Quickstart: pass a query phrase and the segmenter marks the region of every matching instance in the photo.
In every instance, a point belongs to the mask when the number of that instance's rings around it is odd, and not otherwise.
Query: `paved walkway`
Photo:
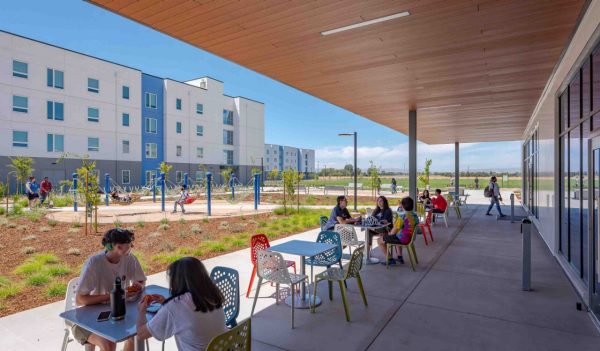
[[[334,286],[334,300],[328,301],[326,284],[319,285],[319,295],[325,300],[315,314],[299,309],[296,314],[296,329],[290,329],[290,309],[284,304],[274,305],[274,289],[267,284],[263,285],[252,325],[254,350],[386,350],[402,348],[418,350],[598,350],[600,335],[587,313],[575,309],[576,295],[556,262],[538,235],[533,236],[533,292],[522,292],[520,279],[521,257],[519,224],[508,221],[496,221],[494,217],[484,216],[485,206],[471,206],[471,210],[465,210],[461,222],[451,215],[449,230],[440,225],[434,227],[435,243],[425,246],[421,237],[417,238],[416,247],[420,262],[416,273],[406,264],[387,269],[380,265],[366,265],[362,272],[369,303],[368,307],[363,306],[355,281],[348,282],[352,323],[346,323],[338,288]],[[0,332],[2,336],[2,350],[55,350],[61,346],[63,323],[57,316],[63,307],[63,303],[56,303],[0,319]],[[247,287],[250,271],[248,249],[205,261],[209,270],[218,264],[239,269],[242,291]],[[240,320],[249,316],[252,300],[242,296]],[[149,283],[165,285],[165,273],[149,276]],[[313,230],[278,242],[296,238],[314,240],[318,231]],[[151,350],[160,350],[159,342],[152,341]],[[167,350],[175,350],[174,342],[168,341]],[[76,344],[70,344],[68,350],[80,350]]]

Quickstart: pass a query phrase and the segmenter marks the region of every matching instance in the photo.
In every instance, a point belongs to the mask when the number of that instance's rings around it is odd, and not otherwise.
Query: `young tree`
[[[268,174],[270,180],[277,180],[279,177],[279,170],[277,168],[273,168]]]
[[[9,158],[11,162],[8,167],[14,171],[18,184],[18,192],[23,192],[23,185],[25,183],[35,170],[33,167],[34,161],[31,157],[23,157],[19,156],[19,157]]]
[[[368,175],[371,181],[371,185],[372,193],[373,197],[375,195],[375,191],[377,187],[377,182],[379,178],[380,169],[375,166],[373,161],[371,160],[369,161],[370,165],[367,171],[367,175]]]
[[[99,184],[98,173],[96,169],[96,162],[90,160],[88,155],[85,155],[81,158],[82,166],[76,170],[81,183],[80,191],[78,188],[78,192],[83,195],[86,206],[86,216],[94,210],[101,202],[101,197],[99,191]],[[96,231],[98,226],[97,220],[97,216],[92,216],[93,225]]]
[[[223,184],[228,191],[229,188],[229,182],[231,178],[232,172],[233,174],[233,169],[229,167],[227,167],[221,170],[221,175],[223,183]]]
[[[424,185],[422,186],[426,187],[430,185],[430,167],[432,163],[432,159],[426,159],[425,161],[425,165],[423,173],[419,176],[419,181]]]
[[[167,163],[163,161],[159,166],[160,172],[165,174],[165,183],[168,179],[169,172],[173,169],[173,166],[168,164]]]

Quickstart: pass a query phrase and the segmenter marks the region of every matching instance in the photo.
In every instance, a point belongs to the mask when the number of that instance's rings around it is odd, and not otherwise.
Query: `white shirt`
[[[499,187],[496,183],[492,182],[490,182],[488,186],[489,186],[489,188],[493,190],[493,196],[499,197],[500,195]]]
[[[123,288],[127,287],[129,282],[142,282],[146,281],[146,277],[136,257],[132,254],[121,257],[118,263],[113,263],[109,262],[104,251],[88,258],[84,266],[80,278],[79,285],[77,289],[77,293],[83,295],[96,295],[109,294],[113,287],[116,277],[121,277],[125,276],[125,280],[122,283]]]
[[[179,351],[197,351],[204,350],[213,338],[227,331],[225,324],[225,315],[222,308],[216,309],[210,312],[195,311],[196,308],[190,293],[187,293],[166,303],[146,325],[151,335],[159,341],[163,341],[173,336],[175,337],[176,344]]]

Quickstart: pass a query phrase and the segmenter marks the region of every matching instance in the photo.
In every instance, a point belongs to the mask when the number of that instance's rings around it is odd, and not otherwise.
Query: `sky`
[[[2,1],[0,16],[0,29],[6,31],[136,68],[146,73],[182,81],[204,76],[209,76],[224,82],[225,95],[242,96],[265,103],[265,142],[304,148],[316,149],[317,168],[329,167],[342,168],[345,164],[353,162],[352,138],[338,137],[337,133],[358,131],[358,168],[367,168],[370,160],[384,169],[405,169],[408,156],[408,138],[403,134],[359,116],[226,60],[83,1],[71,0]],[[461,169],[519,169],[520,142],[461,144]],[[427,145],[418,143],[418,167],[422,168],[425,157],[432,159],[432,171],[448,171],[454,169],[454,145]]]

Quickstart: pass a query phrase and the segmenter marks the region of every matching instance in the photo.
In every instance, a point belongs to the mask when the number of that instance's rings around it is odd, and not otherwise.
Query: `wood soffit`
[[[441,0],[297,1],[267,0],[263,1],[121,0],[88,0],[92,3],[248,68],[364,117],[403,133],[408,134],[408,111],[417,107],[418,139],[428,144],[493,141],[519,140],[547,81],[567,42],[585,2],[581,0],[526,1],[522,0]],[[320,32],[396,13],[409,10],[410,16],[323,37]],[[425,107],[450,107],[419,110]]]

